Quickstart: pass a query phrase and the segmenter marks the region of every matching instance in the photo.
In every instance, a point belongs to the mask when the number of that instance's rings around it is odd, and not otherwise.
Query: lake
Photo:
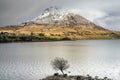
[[[114,79],[115,80],[119,80],[120,78],[120,40],[79,40],[77,41],[66,41],[46,42],[36,42],[16,43],[1,43],[0,46],[0,80],[37,80],[43,78],[56,72],[61,72],[53,70],[51,64],[51,60],[52,60],[57,57],[61,57],[68,60],[69,64],[70,64],[70,68],[64,72],[70,75],[85,75],[89,74],[94,77],[95,76],[103,77],[106,76]]]

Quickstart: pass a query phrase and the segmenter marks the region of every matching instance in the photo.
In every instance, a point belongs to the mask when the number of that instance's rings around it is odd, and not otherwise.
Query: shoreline
[[[78,75],[71,75],[63,74],[65,75],[60,75],[57,73],[53,74],[55,75],[48,76],[44,78],[38,80],[114,80],[112,79],[111,79],[105,76],[106,77],[101,78],[98,76],[93,77],[88,74],[86,76]]]
[[[120,39],[80,39],[78,40],[49,40],[37,41],[39,40],[35,41],[10,41],[0,42],[0,44],[3,43],[28,43],[41,42],[56,42],[61,41],[59,42],[66,41],[74,41],[87,40],[120,40]]]

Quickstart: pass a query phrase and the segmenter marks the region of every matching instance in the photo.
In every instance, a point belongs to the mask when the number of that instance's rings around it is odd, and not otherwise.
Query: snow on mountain
[[[64,13],[63,12],[58,9],[60,8],[55,7],[52,7],[45,9],[42,14],[39,15],[41,16],[39,16],[33,20],[33,22],[41,24],[51,24],[55,21],[60,20],[63,18]]]
[[[75,12],[72,10],[63,10],[56,7],[51,7],[46,9],[45,9],[42,14],[39,15],[41,16],[39,16],[33,20],[33,23],[42,24],[57,25],[68,25],[66,26],[74,25],[83,24],[87,24],[91,22],[87,20],[86,19],[79,15],[79,13],[75,11]]]

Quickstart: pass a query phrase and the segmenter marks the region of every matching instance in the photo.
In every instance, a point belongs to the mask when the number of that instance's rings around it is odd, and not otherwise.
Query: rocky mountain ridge
[[[74,27],[78,27],[83,28],[87,29],[85,28],[90,29],[97,28],[97,26],[100,30],[100,28],[103,29],[103,28],[97,25],[96,25],[90,21],[84,18],[77,13],[63,10],[59,10],[59,8],[55,7],[51,7],[46,9],[45,9],[43,13],[35,19],[32,21],[30,22],[37,24],[42,24],[55,26],[59,26]]]
[[[120,38],[120,32],[109,30],[95,24],[79,15],[80,14],[68,11],[60,10],[56,7],[52,7],[45,9],[38,17],[30,21],[23,23],[19,25],[16,25],[8,26],[0,28],[0,32],[2,32],[2,36],[4,36],[3,33],[11,34],[10,36],[14,34],[17,36],[28,36],[30,37],[31,35],[34,36],[37,41],[41,40],[41,38],[45,40],[48,39],[48,40],[52,38],[52,39],[55,38],[54,40],[61,40],[66,38],[67,39],[72,40],[89,39],[113,39]],[[29,40],[28,38],[27,40]]]

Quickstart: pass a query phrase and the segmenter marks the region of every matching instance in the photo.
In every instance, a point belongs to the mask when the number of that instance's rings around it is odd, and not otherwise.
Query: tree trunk
[[[64,73],[62,69],[61,71],[64,76]]]

